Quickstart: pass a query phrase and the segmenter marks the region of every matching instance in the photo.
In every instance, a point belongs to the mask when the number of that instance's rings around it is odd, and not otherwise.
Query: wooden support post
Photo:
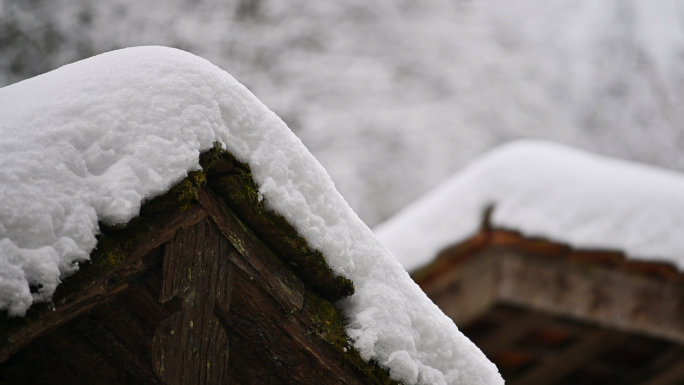
[[[184,298],[184,305],[181,311],[162,321],[155,333],[152,347],[153,367],[156,374],[166,385],[223,385],[227,377],[228,367],[228,337],[223,325],[215,314],[229,313],[233,281],[233,266],[226,254],[236,250],[224,250],[221,246],[221,234],[213,221],[207,219],[188,229],[180,229],[173,240],[167,244],[164,256],[162,291],[160,301],[165,302],[177,296]]]

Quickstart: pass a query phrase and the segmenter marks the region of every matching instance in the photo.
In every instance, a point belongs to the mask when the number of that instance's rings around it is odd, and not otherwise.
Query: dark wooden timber
[[[80,266],[80,271],[60,284],[51,304],[34,304],[25,317],[0,317],[0,384],[114,385],[133,384],[173,385],[208,384],[396,384],[383,369],[373,362],[366,362],[350,344],[345,328],[346,319],[331,303],[354,293],[351,280],[334,274],[321,253],[311,248],[284,217],[268,209],[259,196],[248,165],[239,162],[230,154],[217,146],[199,157],[203,170],[194,171],[164,194],[144,203],[139,216],[124,225],[100,223],[97,249],[91,253],[91,261]]]
[[[178,230],[174,239],[167,244],[165,249],[162,288],[160,302],[166,302],[179,295],[183,300],[183,307],[181,311],[162,321],[156,330],[152,347],[153,366],[156,374],[168,385],[190,385],[195,384],[222,385],[227,377],[227,367],[229,351],[227,332],[215,315],[215,307],[219,307],[221,313],[229,313],[233,280],[233,269],[228,255],[235,252],[234,247],[221,248],[220,234],[213,221],[206,219],[191,228]]]
[[[515,385],[533,384],[538,385],[611,384],[630,385],[676,385],[684,382],[684,276],[669,264],[632,261],[619,252],[607,250],[579,250],[543,239],[527,238],[516,232],[483,226],[482,230],[471,239],[443,250],[434,262],[411,275],[427,294],[498,367],[507,383]]]
[[[239,257],[235,255],[232,260],[236,265],[249,274],[251,278],[259,280],[270,294],[277,300],[286,312],[294,312],[300,310],[303,304],[305,291],[303,283],[262,243],[243,225],[221,199],[209,190],[204,188],[199,190],[199,201],[216,223],[221,232],[239,253]]]
[[[342,353],[321,339],[319,327],[311,322],[313,310],[306,301],[302,309],[292,314],[284,314],[276,301],[269,300],[270,295],[244,272],[237,270],[231,310],[226,321],[231,331],[231,336],[230,383],[243,384],[331,384],[369,384],[374,382],[354,366],[350,361],[346,361]]]
[[[676,385],[681,384],[684,377],[684,356],[667,368],[659,373],[659,374],[644,384],[646,385]]]
[[[0,362],[5,360],[31,340],[63,324],[74,317],[91,309],[103,301],[124,291],[138,284],[151,269],[159,268],[154,249],[172,238],[177,229],[191,226],[207,217],[207,213],[200,205],[181,212],[175,209],[159,213],[150,226],[150,230],[131,239],[120,262],[111,270],[99,270],[90,275],[90,264],[83,264],[79,275],[66,280],[58,289],[54,297],[54,302],[48,306],[34,306],[24,318],[10,318],[0,326],[0,335],[4,340],[0,347]],[[150,258],[143,258],[146,254]]]
[[[553,384],[559,379],[574,371],[583,364],[594,359],[598,355],[604,351],[608,350],[619,343],[625,336],[619,333],[608,330],[597,330],[585,336],[582,340],[560,354],[542,362],[518,380],[510,382],[513,385],[538,385]]]
[[[129,275],[128,285],[113,294],[99,297],[97,302],[28,343],[0,366],[0,380],[15,384],[121,385],[126,384],[325,384],[392,384],[385,371],[372,364],[365,363],[348,343],[344,328],[344,320],[329,302],[306,290],[303,281],[296,275],[274,278],[289,273],[281,260],[271,258],[267,248],[234,218],[232,223],[224,218],[230,211],[220,211],[209,217],[205,214],[192,216],[194,224],[177,226],[171,236],[164,236],[167,242],[141,258],[128,262],[137,268],[122,266],[120,271],[141,270],[137,275]],[[258,258],[262,262],[250,261],[233,246],[237,243],[250,258]],[[298,308],[293,307],[292,298],[299,298]],[[223,223],[223,231],[213,218]],[[223,235],[227,231],[232,240]]]
[[[247,226],[280,258],[287,262],[290,268],[306,282],[308,286],[312,288],[324,298],[333,302],[353,294],[354,290],[353,283],[344,277],[335,275],[320,252],[310,247],[304,238],[299,235],[294,227],[281,216],[266,208],[264,202],[258,199],[258,193],[257,186],[251,182],[249,167],[234,160],[237,164],[230,163],[225,159],[220,159],[209,170],[207,177],[208,187],[223,199],[226,204],[240,219]]]
[[[52,332],[37,338],[0,366],[0,376],[12,384],[27,385],[60,384],[80,385],[101,384],[163,384],[153,372],[151,351],[155,328],[164,320],[181,310],[182,302],[175,299],[162,304],[158,301],[161,287],[161,274],[152,276],[142,284],[123,292],[116,296],[67,322]],[[162,256],[158,254],[160,266]]]
[[[537,328],[542,321],[541,317],[536,314],[525,312],[510,318],[504,325],[478,341],[478,346],[488,357],[493,357],[510,348]]]
[[[435,303],[458,324],[465,324],[496,303],[510,303],[585,320],[627,331],[650,334],[684,343],[684,274],[678,274],[671,266],[654,263],[642,263],[627,260],[618,253],[609,251],[575,250],[567,246],[537,239],[528,239],[514,232],[494,229],[483,232],[463,244],[445,250],[435,262],[413,274],[414,279]]]
[[[490,345],[484,352],[498,367],[507,384],[564,385],[624,385],[679,384],[684,380],[684,371],[680,368],[684,359],[684,345],[679,345],[674,342],[639,334],[604,328],[600,326],[521,307],[498,304],[469,324],[459,327],[477,346],[484,346],[496,336],[502,339],[502,346],[495,347]],[[520,324],[520,320],[529,320],[533,325],[522,334],[519,327],[511,328],[511,324]]]

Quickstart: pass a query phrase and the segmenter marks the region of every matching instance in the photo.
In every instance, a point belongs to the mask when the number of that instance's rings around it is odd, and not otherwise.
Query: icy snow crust
[[[613,159],[554,143],[527,140],[514,142],[493,150],[453,176],[439,187],[375,229],[376,235],[393,253],[400,263],[409,271],[428,263],[444,248],[464,240],[478,232],[486,207],[493,206],[492,224],[497,227],[512,229],[529,236],[537,236],[583,248],[621,250],[632,259],[671,262],[684,272],[684,237],[679,233],[684,227],[684,178],[681,174],[622,160]]]
[[[374,359],[390,371],[392,378],[411,384],[503,384],[497,370],[415,284],[341,197],[327,173],[283,122],[231,76],[205,60],[178,50],[160,47],[140,47],[111,52],[70,65],[0,90],[0,306],[15,315],[22,315],[34,300],[49,299],[61,277],[76,270],[75,263],[86,260],[96,244],[97,218],[110,223],[123,223],[137,215],[143,201],[164,192],[198,166],[199,153],[219,141],[240,160],[249,164],[267,206],[284,216],[311,245],[322,252],[334,271],[353,280],[357,293],[337,304],[351,322],[347,330],[354,345],[365,359]],[[28,284],[43,286],[33,297]]]

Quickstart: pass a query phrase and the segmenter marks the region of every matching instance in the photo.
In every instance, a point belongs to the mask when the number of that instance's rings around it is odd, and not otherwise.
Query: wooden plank
[[[496,264],[494,258],[485,257],[474,259],[462,265],[457,269],[450,269],[443,271],[441,275],[433,275],[429,281],[418,281],[427,296],[432,299],[435,304],[460,327],[466,325],[493,305],[496,294]]]
[[[216,223],[222,233],[239,253],[241,257],[233,261],[236,265],[249,274],[251,278],[260,280],[266,289],[280,304],[287,313],[295,312],[302,308],[304,300],[304,283],[286,267],[284,263],[251,233],[239,220],[219,197],[205,187],[199,191],[199,201]],[[252,269],[244,267],[245,261]]]
[[[215,307],[220,307],[223,312],[229,312],[233,279],[233,266],[227,254],[234,251],[221,249],[221,234],[213,221],[207,219],[190,228],[179,229],[164,257],[163,279],[161,301],[167,301],[176,296],[182,297],[184,301],[182,309],[161,322],[154,335],[152,346],[153,369],[165,385],[223,385],[227,376],[228,354],[228,334],[215,315]]]
[[[588,334],[581,340],[568,348],[559,354],[548,358],[518,379],[510,382],[510,385],[546,385],[551,384],[569,374],[586,362],[591,360],[600,353],[613,347],[622,341],[626,336],[617,332],[606,330],[598,330]]]
[[[676,361],[668,368],[649,380],[643,385],[678,385],[684,382],[684,357],[683,357]]]
[[[486,356],[492,359],[501,352],[508,349],[528,335],[535,329],[546,321],[544,317],[540,317],[540,315],[530,312],[524,312],[507,321],[497,329],[480,340],[474,341]]]
[[[231,355],[230,362],[229,383],[244,384],[294,384],[314,384],[327,385],[350,384],[367,384],[374,383],[368,376],[357,369],[336,349],[324,341],[314,332],[315,328],[308,317],[310,310],[306,302],[301,311],[291,314],[286,314],[279,310],[281,306],[258,283],[240,270],[236,269],[236,277],[231,310],[223,321],[229,325],[231,332],[231,350],[241,352]]]
[[[322,253],[310,247],[307,242],[285,218],[264,207],[263,202],[257,203],[248,191],[257,186],[249,182],[251,175],[246,165],[236,165],[230,173],[207,178],[207,186],[220,197],[226,205],[239,219],[246,226],[296,274],[311,288],[324,298],[332,302],[352,295],[354,291],[353,283],[342,276],[336,275],[328,265]]]
[[[117,368],[121,376],[134,383],[152,385],[160,383],[153,372],[149,360],[142,360],[140,349],[135,349],[135,344],[128,338],[120,338],[127,333],[140,336],[139,330],[131,328],[131,322],[123,317],[115,317],[119,321],[125,321],[114,328],[105,327],[97,316],[86,314],[65,325],[66,329],[69,331],[68,340],[72,341],[78,339],[88,343],[92,350],[103,355],[103,359]],[[88,370],[100,371],[95,365],[81,366],[75,368],[80,372]],[[118,312],[109,314],[116,316]],[[96,383],[101,380],[92,380]],[[98,376],[102,373],[94,373]]]
[[[175,301],[169,301],[163,305],[158,303],[159,289],[153,290],[150,296],[147,291],[161,286],[161,280],[155,279],[156,276],[149,279],[143,284],[119,295],[70,321],[56,330],[33,341],[0,365],[0,378],[9,380],[13,384],[29,384],[33,385],[52,384],[103,384],[113,382],[119,384],[162,384],[152,370],[151,347],[155,329],[161,320],[169,316],[179,309]],[[101,369],[97,363],[98,359],[103,360],[107,366],[115,368],[115,373]],[[75,351],[83,348],[86,360],[80,361],[81,354]]]
[[[109,298],[122,292],[137,284],[150,268],[158,262],[153,258],[146,260],[144,256],[151,254],[153,250],[173,237],[178,228],[191,226],[207,217],[207,212],[199,205],[182,212],[174,212],[163,217],[163,221],[155,230],[154,237],[145,237],[145,241],[133,245],[131,252],[119,267],[102,273],[86,287],[63,296],[56,294],[54,305],[49,309],[40,310],[38,315],[33,314],[31,309],[27,318],[21,319],[9,320],[2,333],[3,342],[0,346],[0,362],[4,361],[30,341],[45,333],[58,327],[74,317],[87,311]]]
[[[680,343],[684,342],[684,283],[667,279],[624,272],[616,267],[610,267],[595,265],[558,258],[548,258],[523,254],[514,251],[491,249],[485,253],[497,257],[499,277],[495,296],[495,300],[572,318],[584,320],[625,331],[645,334],[676,341]]]
[[[44,351],[50,351],[60,364],[70,369],[77,376],[78,380],[76,383],[89,384],[117,385],[125,381],[125,373],[121,371],[116,362],[111,361],[107,359],[106,353],[101,352],[91,345],[78,338],[76,338],[64,328],[60,328],[41,340],[39,346],[34,347]],[[42,372],[40,377],[49,378],[49,373]],[[130,381],[134,384],[141,384],[140,382],[134,381]]]
[[[465,241],[449,247],[440,252],[432,263],[415,271],[411,272],[411,276],[421,288],[426,287],[431,287],[434,280],[440,280],[444,272],[458,269],[481,251],[482,249],[490,244],[490,231],[482,230],[472,237]]]

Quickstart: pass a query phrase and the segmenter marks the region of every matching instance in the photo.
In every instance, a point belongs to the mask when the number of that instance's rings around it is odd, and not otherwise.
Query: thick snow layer
[[[418,288],[385,248],[346,203],[323,168],[284,123],[232,77],[207,61],[182,51],[159,47],[142,47],[111,52],[69,65],[44,75],[0,89],[0,306],[13,314],[23,314],[34,300],[50,298],[61,276],[73,272],[77,262],[85,260],[96,245],[97,219],[115,223],[125,222],[136,216],[143,201],[163,192],[198,166],[198,154],[218,140],[240,160],[249,163],[268,207],[286,217],[308,241],[310,245],[322,251],[334,271],[352,279],[357,293],[337,304],[349,319],[348,333],[364,359],[374,359],[389,370],[393,378],[412,384],[503,384],[495,367]],[[32,297],[28,284],[42,285],[42,289]]]
[[[478,231],[486,207],[493,206],[492,224],[496,227],[517,230],[528,236],[538,236],[583,248],[621,250],[633,259],[665,261],[675,264],[680,270],[684,270],[684,239],[679,232],[684,228],[684,175],[648,166],[602,156],[554,143],[528,140],[513,142],[493,150],[453,176],[439,187],[375,229],[376,234],[408,271],[428,263],[444,248],[464,240]]]
[[[370,226],[385,220],[486,151],[512,139],[535,137],[561,142],[604,154],[684,171],[684,25],[684,0],[446,0],[340,1],[296,0],[285,1],[165,0],[162,7],[159,0],[0,0],[0,31],[5,31],[0,46],[0,86],[118,47],[149,45],[181,46],[229,71],[286,121],[325,168],[355,212]]]

